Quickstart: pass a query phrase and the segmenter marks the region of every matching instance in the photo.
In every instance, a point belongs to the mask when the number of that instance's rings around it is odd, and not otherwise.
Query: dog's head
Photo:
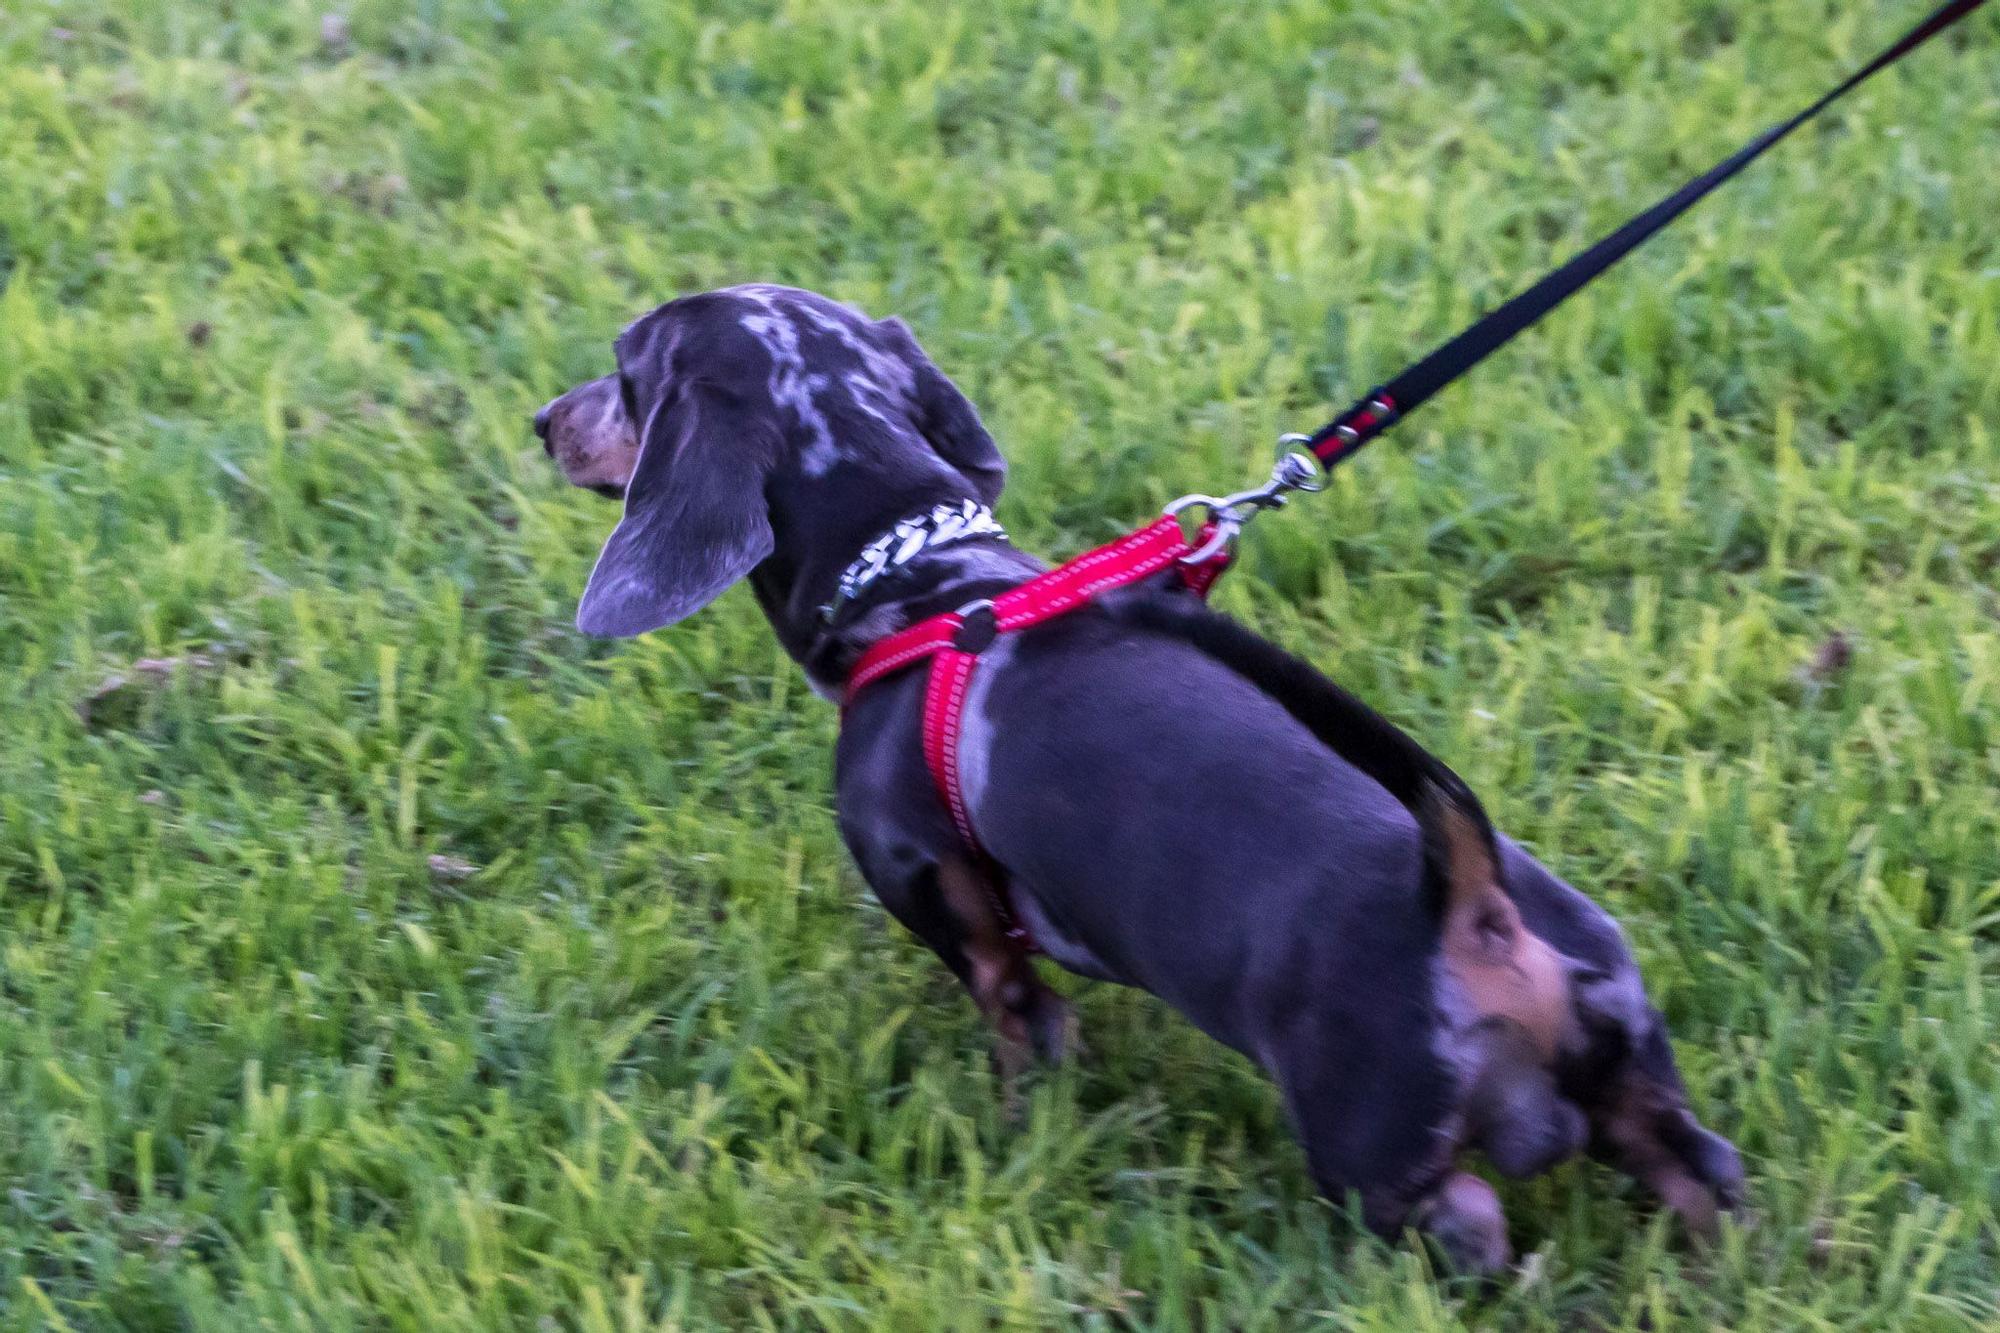
[[[900,320],[873,321],[838,303],[795,289],[757,285],[706,293],[669,302],[631,324],[616,341],[617,373],[581,384],[543,407],[533,421],[546,449],[572,483],[624,501],[624,516],[604,546],[579,607],[578,626],[589,634],[627,637],[672,623],[695,612],[774,553],[782,533],[797,533],[815,494],[969,490],[991,504],[1004,482],[1005,464],[971,406],[926,356]]]

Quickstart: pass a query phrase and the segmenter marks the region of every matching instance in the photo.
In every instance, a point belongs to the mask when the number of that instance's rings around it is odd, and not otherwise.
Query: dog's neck
[[[889,576],[878,578],[842,600],[830,617],[825,610],[841,593],[842,577],[865,548],[906,521],[928,516],[939,508],[981,507],[981,500],[965,485],[936,481],[900,486],[871,483],[841,487],[831,475],[816,484],[811,504],[786,505],[782,494],[773,496],[775,550],[750,576],[751,585],[782,646],[805,670],[816,691],[837,699],[853,663],[869,645],[916,621],[1023,582],[1046,567],[1013,547],[1002,532],[981,533],[921,551]],[[846,496],[828,496],[829,489],[846,490]]]

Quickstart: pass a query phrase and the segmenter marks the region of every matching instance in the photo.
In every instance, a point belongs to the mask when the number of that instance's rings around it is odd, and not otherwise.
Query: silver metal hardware
[[[1280,439],[1278,456],[1269,479],[1264,485],[1220,497],[1197,493],[1180,497],[1168,505],[1164,512],[1173,516],[1197,505],[1206,511],[1205,522],[1213,527],[1207,540],[1180,559],[1182,564],[1201,565],[1227,549],[1250,519],[1263,510],[1283,507],[1290,491],[1313,492],[1324,486],[1319,463],[1299,446],[1308,440],[1304,435],[1288,434]]]
[[[982,652],[993,643],[999,631],[995,602],[989,598],[982,598],[966,603],[954,612],[962,622],[952,636],[952,646],[960,651],[976,654]]]
[[[1278,440],[1276,467],[1273,474],[1273,481],[1281,480],[1291,489],[1306,493],[1315,493],[1325,488],[1328,477],[1320,462],[1310,451],[1310,436],[1300,433],[1287,433]]]

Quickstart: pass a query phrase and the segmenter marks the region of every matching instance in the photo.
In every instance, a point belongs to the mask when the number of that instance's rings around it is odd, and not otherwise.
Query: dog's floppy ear
[[[907,362],[914,376],[913,401],[916,423],[932,448],[973,486],[983,501],[990,505],[997,501],[1006,481],[1006,463],[972,404],[928,357],[906,325],[898,318],[880,320],[876,326],[892,349]]]
[[[769,555],[775,545],[763,487],[775,453],[775,427],[768,415],[725,388],[709,382],[689,381],[665,388],[641,426],[641,451],[626,491],[624,516],[603,547],[579,605],[576,625],[588,635],[628,638],[678,621],[705,606]]]

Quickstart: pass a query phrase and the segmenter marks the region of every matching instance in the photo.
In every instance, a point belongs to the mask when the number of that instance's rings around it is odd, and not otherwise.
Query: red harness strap
[[[873,645],[858,660],[846,684],[846,702],[850,704],[867,685],[932,658],[922,717],[922,751],[940,796],[966,846],[976,854],[982,851],[961,790],[959,757],[964,705],[979,655],[998,634],[1017,632],[1073,611],[1106,592],[1123,587],[1177,565],[1187,587],[1203,597],[1230,560],[1226,549],[1196,566],[1179,563],[1195,549],[1184,538],[1177,518],[1164,516],[1152,524],[1087,553],[983,603],[925,619]],[[1034,947],[1008,904],[998,902],[1009,936],[1028,949]]]

